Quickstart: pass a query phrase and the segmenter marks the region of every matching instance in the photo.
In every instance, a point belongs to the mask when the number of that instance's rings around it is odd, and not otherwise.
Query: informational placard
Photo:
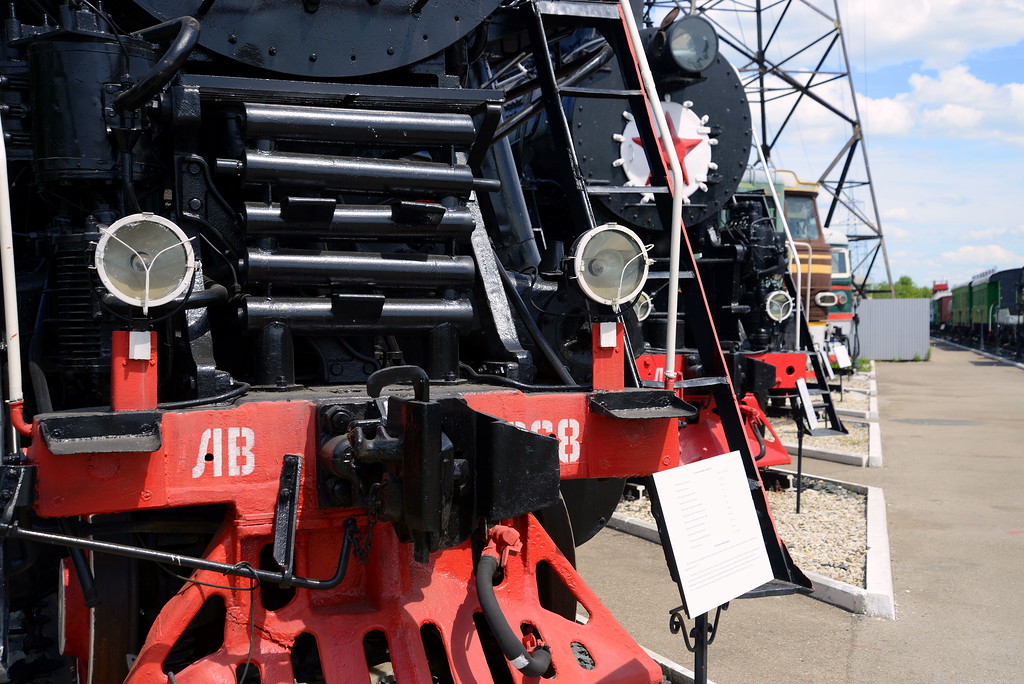
[[[773,575],[740,454],[735,451],[656,473],[654,477],[688,612],[691,618],[710,611],[771,580]]]
[[[842,344],[836,344],[833,348],[836,357],[837,363],[840,368],[848,368],[852,366],[852,361],[846,346]]]
[[[823,368],[826,372],[829,379],[834,379],[835,375],[828,358],[828,353],[823,350],[818,352],[819,358],[822,364]]]
[[[799,394],[806,419],[810,430],[815,430],[818,426],[818,422],[817,417],[810,394],[807,387],[806,382],[803,378],[797,378],[796,384]]]

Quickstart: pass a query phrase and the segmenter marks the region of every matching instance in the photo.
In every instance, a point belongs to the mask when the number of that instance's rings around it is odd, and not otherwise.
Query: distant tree
[[[919,286],[915,284],[910,276],[902,275],[893,285],[896,298],[930,298],[932,294],[930,287]],[[891,297],[888,292],[875,292],[871,297],[879,299],[887,299]],[[876,287],[873,286],[868,288],[869,290],[884,289],[884,283]]]

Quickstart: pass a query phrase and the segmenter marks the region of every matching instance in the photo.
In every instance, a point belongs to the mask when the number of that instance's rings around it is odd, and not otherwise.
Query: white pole
[[[21,362],[15,261],[13,250],[13,232],[10,203],[10,193],[6,150],[2,122],[0,122],[0,275],[4,312],[8,368],[8,403],[23,402],[22,366]],[[11,430],[12,448],[16,448],[15,433]]]
[[[682,232],[683,176],[679,160],[671,136],[667,121],[646,55],[629,0],[620,0],[620,5],[631,41],[634,46],[637,65],[669,164],[672,186],[672,210],[670,226],[671,233],[668,290],[665,377],[666,388],[672,388],[677,374],[675,369],[676,339],[678,312],[679,268],[681,236]]]

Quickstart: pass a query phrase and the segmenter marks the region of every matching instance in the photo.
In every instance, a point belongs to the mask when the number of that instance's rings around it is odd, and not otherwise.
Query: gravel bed
[[[866,558],[866,496],[848,490],[838,485],[805,476],[801,500],[801,513],[795,513],[796,490],[767,491],[768,498],[780,537],[784,540],[797,566],[806,571],[811,571],[855,586],[864,587]],[[621,514],[654,523],[649,498],[621,502],[616,511]]]
[[[844,390],[841,394],[837,391],[832,392],[833,402],[837,409],[846,409],[860,411],[870,411],[870,398],[866,393],[860,392],[850,391],[844,380]]]
[[[804,435],[804,446],[813,448],[846,453],[863,454],[869,454],[869,430],[867,424],[854,422],[847,418],[843,423],[849,433],[845,435],[834,435],[816,436]],[[796,425],[791,419],[774,419],[772,426],[775,430],[784,444],[795,446],[798,441]]]
[[[870,386],[870,379],[866,374],[858,373],[851,376],[843,377],[842,382],[843,390],[842,395],[837,391],[832,392],[833,400],[837,408],[841,408],[853,410],[866,411],[870,410],[870,399],[867,392]],[[837,377],[830,385],[838,386],[839,378]]]
[[[866,497],[837,485],[805,476],[801,500],[801,513],[795,513],[796,490],[768,491],[767,495],[779,535],[785,542],[796,564],[803,570],[810,571],[860,587],[864,587],[867,543],[866,538]]]
[[[814,437],[804,434],[805,446],[822,450],[865,455],[869,454],[869,432],[867,424],[848,418],[842,420],[848,431],[847,435],[831,435]],[[870,407],[870,398],[866,393],[870,385],[870,379],[865,373],[858,373],[844,379],[844,388],[863,391],[844,391],[842,401],[837,391],[832,394],[836,407],[867,411]],[[772,418],[772,426],[784,444],[796,446],[797,442],[797,430],[794,421],[788,416]],[[770,432],[765,438],[771,440]]]

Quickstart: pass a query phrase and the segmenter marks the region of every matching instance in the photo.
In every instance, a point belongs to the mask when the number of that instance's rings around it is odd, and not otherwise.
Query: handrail
[[[17,450],[17,430],[15,426],[14,413],[20,418],[20,408],[24,398],[23,391],[16,269],[13,248],[13,234],[6,148],[2,123],[0,123],[0,280],[2,280],[2,295],[7,352],[8,393],[6,399],[11,406],[12,415],[9,453]]]
[[[670,169],[672,185],[672,208],[670,226],[670,243],[667,315],[665,370],[665,387],[672,390],[677,374],[675,368],[677,322],[678,318],[679,264],[682,232],[685,228],[682,223],[682,211],[684,182],[681,168],[666,118],[635,20],[629,0],[620,0],[621,11],[632,43],[635,48],[634,55],[646,95],[659,132]]]
[[[806,247],[808,251],[807,282],[806,287],[806,305],[804,310],[809,312],[811,303],[813,264],[813,249],[810,243],[806,242],[794,242],[793,245],[797,247]],[[798,255],[795,255],[798,272],[802,273],[801,266]],[[799,284],[798,286],[797,298],[799,299]]]

